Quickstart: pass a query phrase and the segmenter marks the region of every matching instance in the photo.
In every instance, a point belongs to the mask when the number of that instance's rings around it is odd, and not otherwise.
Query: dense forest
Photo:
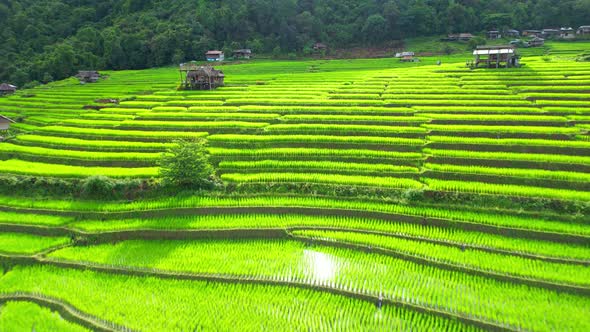
[[[403,38],[464,31],[475,32],[490,28],[514,27],[519,29],[583,25],[589,24],[590,0],[549,1],[545,0],[239,0],[0,0],[1,41],[0,50],[0,81],[7,81],[20,85],[33,81],[46,82],[67,77],[80,68],[133,69],[161,66],[201,57],[205,50],[215,48],[226,50],[243,47],[252,48],[255,52],[282,54],[291,52],[306,53],[315,41],[322,41],[333,47],[376,45]]]

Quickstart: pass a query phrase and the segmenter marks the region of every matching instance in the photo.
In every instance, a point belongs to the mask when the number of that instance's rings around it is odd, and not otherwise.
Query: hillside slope
[[[0,81],[8,81],[20,86],[30,81],[47,82],[66,78],[80,68],[107,69],[137,69],[161,66],[201,57],[205,50],[215,48],[230,50],[236,48],[248,47],[259,53],[307,53],[314,42],[321,41],[338,48],[386,43],[401,38],[467,31],[476,32],[489,28],[515,27],[519,29],[583,25],[590,11],[590,6],[586,0],[572,0],[549,3],[545,0],[511,1],[505,0],[477,1],[464,4],[460,2],[436,2],[401,0],[378,1],[362,0],[349,1],[329,0],[316,1],[300,0],[258,0],[206,1],[202,0],[152,1],[135,0],[117,1],[28,0],[22,1],[8,0],[0,3],[0,40]]]

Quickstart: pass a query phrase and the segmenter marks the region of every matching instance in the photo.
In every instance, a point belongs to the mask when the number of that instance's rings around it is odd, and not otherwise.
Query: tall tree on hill
[[[373,44],[377,44],[382,42],[386,39],[388,30],[387,23],[384,17],[378,14],[375,14],[368,17],[362,29],[362,32],[367,42]]]

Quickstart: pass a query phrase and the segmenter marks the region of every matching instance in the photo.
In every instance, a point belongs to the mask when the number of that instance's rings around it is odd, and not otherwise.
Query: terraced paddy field
[[[464,56],[449,57],[438,67],[434,57],[417,64],[401,64],[392,59],[293,62],[265,61],[224,66],[227,86],[213,91],[177,91],[178,73],[175,68],[113,72],[96,84],[81,85],[70,79],[0,98],[0,113],[17,120],[6,140],[0,143],[0,172],[6,189],[15,181],[64,185],[95,175],[157,184],[160,158],[180,138],[203,138],[223,186],[209,193],[94,200],[5,189],[0,196],[0,330],[86,331],[301,330],[590,331],[590,64],[571,61],[582,43],[553,45],[548,56],[525,56],[522,69],[467,70]],[[118,99],[118,103],[100,103],[100,99]]]

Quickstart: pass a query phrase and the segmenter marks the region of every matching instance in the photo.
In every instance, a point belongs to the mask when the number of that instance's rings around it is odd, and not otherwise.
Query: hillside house
[[[207,52],[206,53],[206,60],[210,62],[223,61],[224,61],[225,57],[224,58],[224,53],[223,51],[215,50],[211,50]]]
[[[180,64],[181,85],[183,89],[194,90],[211,90],[224,85],[224,74],[221,70],[217,70],[210,66],[200,66],[195,63],[188,63],[186,64]]]
[[[249,59],[252,57],[252,53],[251,49],[239,49],[233,51],[233,55],[235,59]]]
[[[468,41],[474,38],[475,36],[470,33],[460,33],[458,34],[449,34],[446,39],[443,40],[447,41]]]
[[[577,29],[576,34],[581,35],[590,35],[590,25],[585,25],[587,26],[581,26]]]
[[[5,95],[9,95],[15,93],[17,89],[17,87],[13,85],[7,83],[4,83],[0,84],[0,96]]]
[[[328,47],[327,46],[327,45],[323,43],[318,42],[313,45],[313,50],[317,52],[326,51]]]
[[[560,30],[556,29],[543,29],[540,37],[542,37],[546,39],[556,38],[559,37],[560,33]]]
[[[504,34],[506,37],[513,38],[519,38],[520,36],[520,32],[518,30],[512,29],[508,29],[510,30],[506,30]]]
[[[396,53],[395,57],[400,59],[401,62],[418,62],[419,60],[419,59],[415,57],[415,53],[413,52],[402,52],[400,53]]]
[[[522,32],[522,36],[525,37],[537,37],[542,36],[542,32],[539,30],[525,30]]]
[[[100,75],[99,72],[95,71],[79,71],[77,75],[75,77],[79,80],[81,84],[91,83],[95,83],[100,79]]]
[[[489,68],[501,68],[519,67],[520,56],[516,53],[516,49],[514,45],[500,45],[498,46],[479,46],[473,51],[474,58],[474,68],[484,67]]]
[[[502,38],[500,31],[496,30],[491,30],[486,33],[487,40],[488,39],[498,39]]]
[[[575,39],[575,31],[573,28],[569,27],[565,28],[561,28],[559,37],[562,39],[566,40],[570,40]]]
[[[527,42],[529,47],[537,47],[544,46],[545,40],[545,39],[539,37],[535,37],[533,38]]]
[[[14,121],[7,117],[0,115],[0,131],[7,131],[10,127],[11,123],[14,123]]]

